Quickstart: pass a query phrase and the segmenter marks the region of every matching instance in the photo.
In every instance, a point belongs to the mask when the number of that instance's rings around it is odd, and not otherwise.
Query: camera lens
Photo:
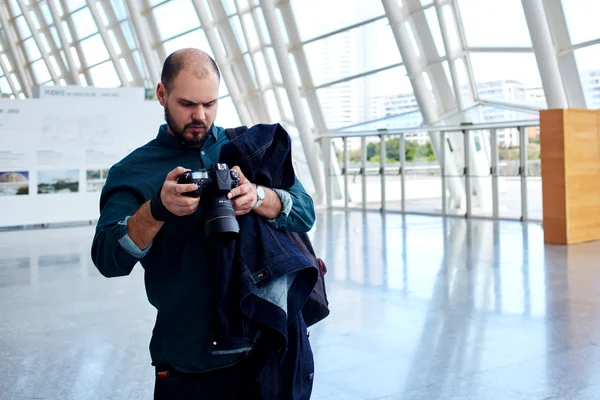
[[[239,227],[231,201],[224,196],[206,196],[202,199],[206,199],[202,206],[203,211],[205,214],[205,237],[217,237],[224,240],[237,238],[239,231]]]

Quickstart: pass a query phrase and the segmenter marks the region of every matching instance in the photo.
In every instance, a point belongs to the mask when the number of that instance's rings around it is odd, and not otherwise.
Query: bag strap
[[[235,138],[243,133],[248,129],[246,125],[242,125],[234,128],[227,128],[226,127],[225,132],[228,138],[231,140]]]

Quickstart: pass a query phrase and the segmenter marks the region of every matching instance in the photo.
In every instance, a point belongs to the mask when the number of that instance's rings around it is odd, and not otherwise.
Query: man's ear
[[[165,106],[166,103],[167,93],[166,87],[164,86],[162,82],[161,82],[157,84],[156,94],[157,98],[161,106]]]

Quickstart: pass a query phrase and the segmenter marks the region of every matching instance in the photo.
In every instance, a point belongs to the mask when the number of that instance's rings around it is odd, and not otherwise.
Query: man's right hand
[[[196,198],[182,195],[182,193],[193,191],[198,189],[197,184],[177,184],[177,178],[188,170],[182,167],[177,167],[168,174],[165,180],[160,194],[163,205],[172,213],[178,216],[183,216],[193,214],[197,209],[200,199],[199,197]]]

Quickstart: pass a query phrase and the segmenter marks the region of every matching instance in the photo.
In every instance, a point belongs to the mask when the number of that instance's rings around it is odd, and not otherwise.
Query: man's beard
[[[201,147],[205,140],[209,129],[207,129],[206,125],[202,122],[194,119],[191,123],[187,124],[182,128],[179,128],[173,119],[168,109],[168,106],[165,105],[165,120],[169,128],[173,135],[179,139],[184,145],[197,148]],[[191,132],[186,130],[191,126],[204,128],[206,130],[203,132]]]

